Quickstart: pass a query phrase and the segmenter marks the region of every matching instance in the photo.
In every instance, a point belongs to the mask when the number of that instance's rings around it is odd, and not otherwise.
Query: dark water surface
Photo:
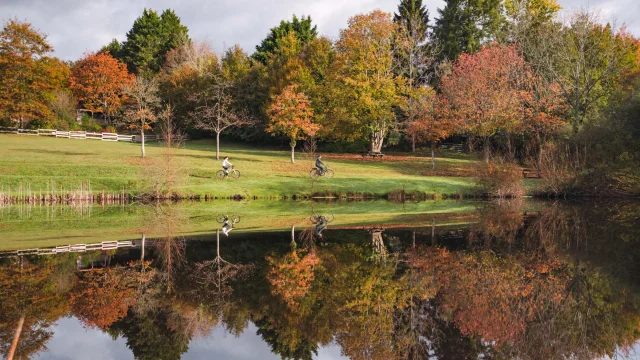
[[[14,359],[282,359],[638,359],[640,332],[640,203],[536,203],[515,200],[468,204],[308,204],[312,210],[298,214],[298,203],[272,205],[273,212],[235,207],[226,226],[220,209],[172,206],[66,210],[52,220],[48,209],[45,217],[5,209],[0,220],[0,351],[5,358],[14,350]],[[86,233],[92,229],[98,245],[90,245]],[[365,208],[369,213],[344,210]]]

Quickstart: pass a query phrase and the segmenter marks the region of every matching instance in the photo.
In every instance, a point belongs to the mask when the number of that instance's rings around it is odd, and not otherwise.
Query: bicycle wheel
[[[310,175],[311,179],[315,180],[316,179],[319,177],[319,171],[315,168],[310,171]]]
[[[328,224],[329,223],[330,223],[334,221],[334,215],[332,214],[328,215],[326,215],[325,218]]]
[[[224,223],[226,216],[224,215],[218,215],[216,219],[218,223]]]
[[[216,177],[218,179],[224,179],[225,177],[225,172],[223,170],[219,170],[218,172],[217,170]]]
[[[238,179],[240,176],[240,172],[237,170],[233,170],[231,173],[231,177],[235,179]]]
[[[328,168],[325,172],[324,176],[328,179],[331,179],[334,175],[334,174],[333,170],[329,169]]]
[[[232,221],[235,225],[236,224],[240,222],[240,216],[238,215],[234,215],[232,219]]]
[[[310,220],[312,224],[317,224],[319,221],[319,216],[314,214],[310,216]]]

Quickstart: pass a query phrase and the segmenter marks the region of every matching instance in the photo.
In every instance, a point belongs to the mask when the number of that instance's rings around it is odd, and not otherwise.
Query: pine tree
[[[402,0],[398,6],[398,13],[394,13],[394,22],[407,29],[408,32],[419,42],[426,41],[428,35],[429,19],[429,13],[427,8],[422,4],[422,0]]]
[[[503,22],[502,4],[500,0],[445,0],[445,9],[438,9],[439,16],[434,27],[434,34],[440,46],[439,59],[455,60],[461,53],[471,53],[477,51],[483,43],[497,36]]]
[[[167,52],[176,47],[183,41],[187,39],[188,29],[180,23],[179,17],[170,9],[163,11],[161,15],[150,9],[145,9],[141,17],[136,19],[131,30],[127,34],[127,39],[122,45],[119,60],[123,61],[127,66],[130,72],[138,74],[149,73],[154,74],[159,72],[164,63]],[[116,48],[112,43],[108,47]]]
[[[256,52],[251,56],[256,60],[264,64],[266,64],[270,54],[275,53],[280,46],[280,40],[290,32],[294,32],[301,45],[305,44],[311,40],[317,37],[317,26],[312,26],[311,16],[303,17],[299,19],[294,15],[291,21],[283,21],[276,27],[271,28],[269,33],[256,48]]]

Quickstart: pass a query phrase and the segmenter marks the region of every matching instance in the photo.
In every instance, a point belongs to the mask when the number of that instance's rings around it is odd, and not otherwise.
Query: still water
[[[640,203],[609,203],[528,202],[515,200],[495,202],[350,203],[270,202],[94,206],[89,205],[0,208],[0,349],[3,356],[18,359],[409,359],[638,359],[640,330]]]

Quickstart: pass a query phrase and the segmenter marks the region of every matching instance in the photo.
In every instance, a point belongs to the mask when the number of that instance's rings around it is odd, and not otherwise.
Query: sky
[[[290,19],[292,15],[310,15],[317,26],[319,33],[334,39],[338,37],[340,28],[346,28],[348,17],[376,9],[391,12],[396,11],[399,0],[184,0],[180,1],[168,0],[0,0],[0,19],[3,23],[11,17],[30,22],[38,29],[48,35],[48,40],[55,50],[54,55],[64,60],[76,60],[89,51],[97,51],[113,39],[124,40],[135,19],[140,16],[144,8],[150,8],[160,12],[167,8],[173,9],[187,27],[191,38],[211,43],[218,52],[237,44],[250,54],[256,46],[267,34],[270,28],[277,25],[281,20]],[[640,0],[557,0],[565,10],[588,8],[598,9],[605,20],[613,20],[618,24],[626,23],[629,30],[640,37]],[[444,0],[422,0],[430,12],[432,18],[437,16],[437,8],[443,6]]]

